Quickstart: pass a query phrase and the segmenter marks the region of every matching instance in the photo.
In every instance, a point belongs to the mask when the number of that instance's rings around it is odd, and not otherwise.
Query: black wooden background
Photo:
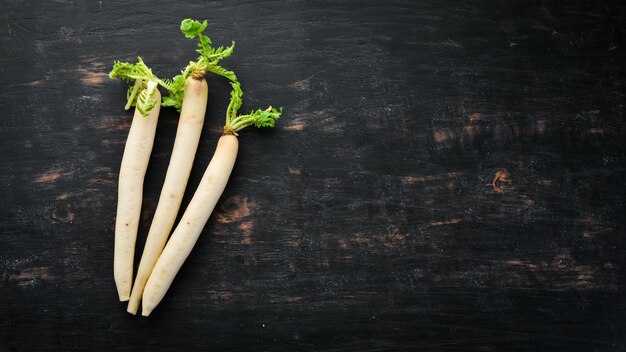
[[[626,6],[618,1],[213,1],[2,1],[0,15],[0,351],[162,351],[185,350],[224,351],[406,351],[626,351],[625,193]],[[166,297],[149,319],[131,316],[117,300],[112,265],[117,175],[132,113],[123,111],[125,84],[106,78],[114,59],[133,60],[138,54],[162,76],[172,76],[194,56],[194,42],[183,38],[177,27],[185,16],[210,20],[209,32],[216,43],[238,42],[235,55],[222,64],[236,71],[246,92],[243,111],[272,104],[286,110],[275,131],[245,130],[240,137],[240,153],[230,183],[196,247]],[[147,178],[137,256],[141,250],[168,163],[176,128],[177,113],[163,110]],[[223,122],[230,88],[224,79],[209,75],[210,96],[204,133],[186,196],[186,204],[212,154]]]

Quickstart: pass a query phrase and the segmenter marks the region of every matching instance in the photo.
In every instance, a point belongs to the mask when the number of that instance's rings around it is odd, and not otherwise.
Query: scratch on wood
[[[98,178],[93,178],[87,181],[87,184],[91,186],[96,185],[115,186],[115,182],[111,180],[102,179]]]
[[[240,220],[252,214],[252,210],[256,208],[256,204],[251,201],[246,197],[233,196],[223,201],[220,207],[220,212],[216,214],[215,219],[218,223],[225,224],[232,223]]]
[[[54,171],[49,171],[42,174],[37,177],[34,181],[34,183],[49,183],[54,182],[65,176],[69,176],[73,173],[69,172],[64,172],[53,170]]]
[[[460,176],[464,173],[458,172],[451,172],[447,173],[423,176],[413,176],[409,175],[407,176],[403,176],[403,183],[410,185],[416,184],[420,182],[434,181],[438,180],[442,180],[451,178],[455,178]]]
[[[496,193],[501,194],[505,192],[507,186],[504,186],[512,183],[509,172],[505,169],[503,169],[496,172],[493,180],[491,184],[491,185]]]
[[[38,267],[34,267],[23,269],[18,275],[14,275],[10,277],[10,281],[15,281],[17,286],[26,287],[30,287],[35,286],[41,281],[46,281],[54,279],[55,277],[54,275],[50,274],[49,267],[43,266]]]
[[[295,123],[284,127],[284,129],[294,131],[300,131],[305,129],[306,128],[306,124],[302,123]]]
[[[232,292],[227,291],[217,292],[217,298],[219,298],[221,300],[230,300],[233,296]]]
[[[96,127],[99,129],[108,130],[118,130],[116,131],[125,130],[129,130],[130,126],[131,117],[130,114],[126,116],[103,116],[98,119]]]
[[[533,272],[534,280],[541,280],[550,281],[553,289],[563,290],[568,289],[594,289],[599,283],[604,287],[612,290],[616,288],[614,284],[610,282],[600,282],[596,275],[600,269],[593,266],[576,264],[568,254],[563,255],[558,255],[550,262],[540,261],[542,262],[534,262],[517,259],[509,259],[501,262],[507,266],[519,267],[527,270]],[[607,263],[602,266],[606,270],[613,270],[614,268],[611,263]]]
[[[479,121],[483,119],[485,117],[480,113],[475,113],[469,116],[469,122],[471,123]]]
[[[108,174],[113,175],[112,173],[112,169],[110,167],[106,166],[96,166],[94,170],[98,172],[104,172]]]
[[[108,72],[108,67],[101,61],[97,58],[91,58],[93,59],[84,60],[82,64],[78,67],[77,71],[80,77],[80,80],[83,85],[90,86],[96,86],[102,84],[108,77],[107,70]]]
[[[311,89],[310,81],[309,81],[312,76],[306,79],[297,81],[289,85],[289,87],[293,88],[297,91],[304,92],[310,91]]]
[[[43,83],[43,81],[41,80],[36,80],[26,83],[20,85],[22,85],[30,87],[38,87],[42,85]]]
[[[456,137],[455,133],[452,130],[448,129],[442,129],[444,130],[434,131],[433,135],[435,142],[440,143],[455,139]]]
[[[292,230],[291,233],[291,239],[287,242],[290,247],[294,248],[298,248],[302,246],[301,239],[302,231],[298,230]]]
[[[461,219],[459,218],[453,218],[453,219],[442,221],[438,221],[432,222],[431,221],[430,226],[441,226],[445,225],[456,224],[461,222]]]
[[[591,134],[602,134],[604,133],[604,129],[603,128],[599,128],[595,127],[597,128],[589,128],[588,131]]]
[[[461,141],[463,145],[471,145],[474,141],[476,136],[479,136],[481,133],[481,127],[479,126],[472,126],[468,125],[463,127],[461,135]]]
[[[395,225],[391,225],[387,228],[387,232],[385,234],[381,234],[374,237],[376,240],[383,244],[384,247],[391,248],[396,248],[401,247],[405,244],[406,235],[400,231],[400,229]]]
[[[71,193],[63,193],[59,195],[54,199],[59,200],[67,200],[69,198],[70,194]]]
[[[248,245],[252,243],[252,239],[251,239],[253,228],[254,230],[254,222],[252,221],[243,221],[239,226],[240,231],[241,230],[242,234],[242,238],[240,242],[242,244]]]
[[[81,76],[80,80],[82,84],[89,86],[97,86],[103,83],[107,77],[108,77],[106,73],[100,72],[91,72],[83,68],[79,68],[79,72]]]
[[[361,233],[357,233],[354,238],[354,241],[358,244],[364,244],[368,247],[371,247],[371,240],[366,237]]]

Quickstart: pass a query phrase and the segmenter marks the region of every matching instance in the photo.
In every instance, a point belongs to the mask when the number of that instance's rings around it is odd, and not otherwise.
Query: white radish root
[[[185,93],[181,111],[173,150],[164,183],[142,255],[127,309],[129,313],[136,315],[146,283],[165,245],[178,213],[192,167],[203,126],[208,97],[208,87],[205,79],[186,78],[184,91]]]
[[[122,160],[119,177],[117,215],[115,228],[114,277],[120,301],[128,301],[131,290],[133,271],[133,262],[137,232],[140,216],[143,192],[143,183],[153,146],[160,109],[161,94],[155,89],[150,99],[156,99],[156,104],[145,117],[136,109],[133,117]]]
[[[193,248],[220,197],[224,190],[229,178],[235,162],[238,150],[237,136],[226,134],[219,139],[215,153],[207,168],[193,197],[179,223],[161,254],[148,280],[143,293],[142,316],[148,316],[161,301],[171,285],[176,275]]]

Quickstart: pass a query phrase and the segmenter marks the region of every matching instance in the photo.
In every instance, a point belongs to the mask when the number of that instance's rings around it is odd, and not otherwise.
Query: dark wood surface
[[[619,1],[374,1],[162,2],[144,1],[0,1],[0,276],[0,351],[263,351],[626,351],[625,117],[626,7]],[[117,298],[112,275],[113,236],[118,170],[132,113],[123,111],[125,84],[105,77],[114,59],[133,60],[138,54],[162,76],[172,76],[194,56],[194,43],[183,38],[177,27],[184,16],[210,20],[209,32],[216,43],[237,42],[236,53],[223,64],[237,72],[246,93],[243,111],[272,104],[286,110],[275,131],[247,130],[241,133],[239,157],[229,185],[197,245],[161,305],[149,319],[130,316]],[[139,256],[156,204],[173,143],[178,114],[163,110],[147,178],[138,245]],[[224,79],[209,75],[210,96],[205,128],[184,204],[189,200],[212,154],[222,124],[230,90]]]

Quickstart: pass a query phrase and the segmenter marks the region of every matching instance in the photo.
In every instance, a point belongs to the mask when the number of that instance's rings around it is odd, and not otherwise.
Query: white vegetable
[[[195,193],[184,214],[157,262],[143,292],[142,315],[147,317],[160,302],[169,288],[176,275],[193,248],[198,238],[209,218],[227,183],[236,159],[238,148],[238,139],[233,135],[223,135],[219,140],[215,153],[207,168]]]
[[[159,200],[147,238],[130,298],[127,311],[132,314],[136,314],[141,300],[145,285],[165,245],[178,213],[192,167],[203,126],[208,96],[208,89],[206,81],[202,78],[198,79],[188,77],[184,89],[184,98],[180,115],[174,147]]]
[[[274,127],[276,119],[280,118],[281,112],[271,107],[265,110],[257,110],[245,115],[237,116],[237,111],[241,106],[243,93],[238,82],[232,82],[231,102],[227,109],[224,132],[218,142],[216,150],[190,203],[157,262],[149,278],[143,293],[142,315],[148,316],[162,300],[184,262],[191,252],[199,236],[208,220],[228,181],[235,162],[238,150],[237,132],[248,126],[265,127]]]
[[[154,88],[150,98],[157,101],[146,117],[136,108],[128,136],[122,160],[119,177],[117,215],[115,229],[114,272],[114,277],[120,301],[127,301],[131,291],[135,245],[141,210],[144,180],[154,141],[160,107],[161,96],[158,90]]]

